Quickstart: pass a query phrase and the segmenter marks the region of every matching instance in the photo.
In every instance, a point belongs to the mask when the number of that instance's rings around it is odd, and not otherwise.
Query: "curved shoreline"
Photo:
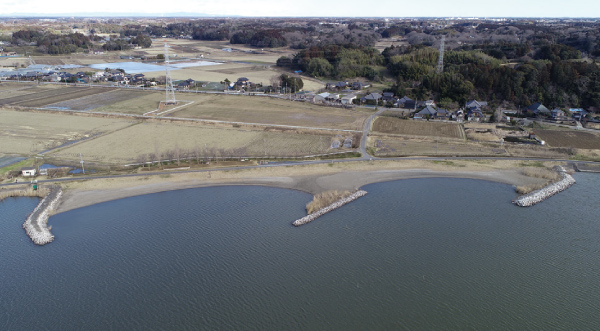
[[[110,183],[98,188],[66,188],[61,203],[57,208],[55,214],[104,202],[130,197],[161,192],[183,189],[217,186],[246,185],[255,185],[291,189],[302,191],[313,195],[329,190],[344,190],[355,191],[366,185],[374,183],[406,179],[427,178],[457,178],[483,180],[516,186],[525,182],[535,182],[539,179],[523,176],[517,169],[490,169],[490,171],[458,171],[454,170],[446,171],[427,169],[402,169],[396,170],[348,171],[324,174],[293,176],[254,176],[231,178],[196,178],[189,180],[183,180],[176,178],[170,178],[159,180],[147,184],[132,180],[127,183]]]

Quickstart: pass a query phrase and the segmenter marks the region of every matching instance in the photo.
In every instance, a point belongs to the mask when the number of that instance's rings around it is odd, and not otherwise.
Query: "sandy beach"
[[[403,179],[444,177],[477,179],[502,183],[515,186],[544,183],[544,179],[529,177],[522,173],[523,161],[489,160],[453,160],[449,162],[442,162],[415,160],[405,161],[362,161],[341,163],[259,168],[236,170],[216,170],[208,172],[186,173],[175,173],[168,175],[143,175],[132,177],[86,180],[61,184],[65,191],[63,198],[55,213],[60,213],[70,210],[108,201],[129,197],[172,190],[225,185],[257,185],[293,189],[315,194],[330,190],[356,190],[365,185],[373,183]],[[553,165],[549,161],[548,166]]]

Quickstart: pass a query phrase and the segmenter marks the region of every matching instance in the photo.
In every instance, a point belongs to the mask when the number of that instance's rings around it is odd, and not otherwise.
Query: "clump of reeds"
[[[520,195],[527,194],[536,190],[541,189],[546,186],[547,186],[547,182],[546,184],[534,184],[518,186],[515,187],[515,191]]]
[[[37,190],[33,190],[31,187],[26,189],[18,189],[0,190],[0,201],[6,198],[11,197],[38,197],[42,198],[46,196],[49,192],[49,188],[41,188]]]
[[[521,171],[523,175],[531,177],[538,178],[546,179],[550,181],[557,181],[561,178],[558,172],[547,168],[525,168]]]
[[[348,191],[343,191],[331,190],[333,191],[328,191],[315,195],[312,201],[306,205],[306,209],[308,214],[313,213],[331,204],[352,194],[352,192]]]
[[[552,183],[557,181],[561,178],[560,174],[556,171],[546,168],[537,167],[533,168],[526,168],[522,169],[521,173],[526,176],[531,177],[538,178],[547,179],[546,183],[533,184],[518,186],[514,190],[519,194],[527,194],[536,190],[541,189]]]

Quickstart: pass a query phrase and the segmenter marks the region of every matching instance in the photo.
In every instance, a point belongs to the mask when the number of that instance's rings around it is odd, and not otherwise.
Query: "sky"
[[[478,0],[410,0],[378,0],[372,1],[356,0],[334,1],[312,0],[179,0],[172,1],[164,0],[107,0],[99,1],[77,0],[0,0],[0,15],[21,14],[41,15],[66,14],[92,14],[97,13],[117,15],[122,14],[148,14],[191,13],[224,16],[293,17],[496,17],[600,17],[600,2],[596,0],[504,0],[500,1]]]

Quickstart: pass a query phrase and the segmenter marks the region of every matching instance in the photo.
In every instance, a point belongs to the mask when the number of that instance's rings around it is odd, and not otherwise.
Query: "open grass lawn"
[[[258,130],[248,130],[205,127],[193,124],[177,123],[163,123],[146,122],[71,146],[55,151],[52,156],[68,159],[77,159],[80,152],[86,160],[113,164],[139,162],[155,159],[151,154],[160,154],[162,159],[172,159],[178,149],[182,153],[192,157],[196,151],[202,155],[213,156],[297,156],[339,151],[329,149],[334,135],[317,135],[280,132],[270,132]]]
[[[441,137],[463,139],[465,134],[459,124],[453,123],[433,122],[425,121],[405,120],[392,117],[378,117],[372,125],[372,131],[381,133],[418,136]]]
[[[7,153],[28,154],[40,152],[63,144],[70,141],[75,141],[96,134],[113,131],[130,125],[134,122],[120,119],[98,118],[68,115],[0,110],[0,153]]]
[[[539,138],[545,141],[550,147],[571,147],[585,149],[600,149],[600,135],[588,132],[569,130],[546,130],[536,129],[534,132]]]

